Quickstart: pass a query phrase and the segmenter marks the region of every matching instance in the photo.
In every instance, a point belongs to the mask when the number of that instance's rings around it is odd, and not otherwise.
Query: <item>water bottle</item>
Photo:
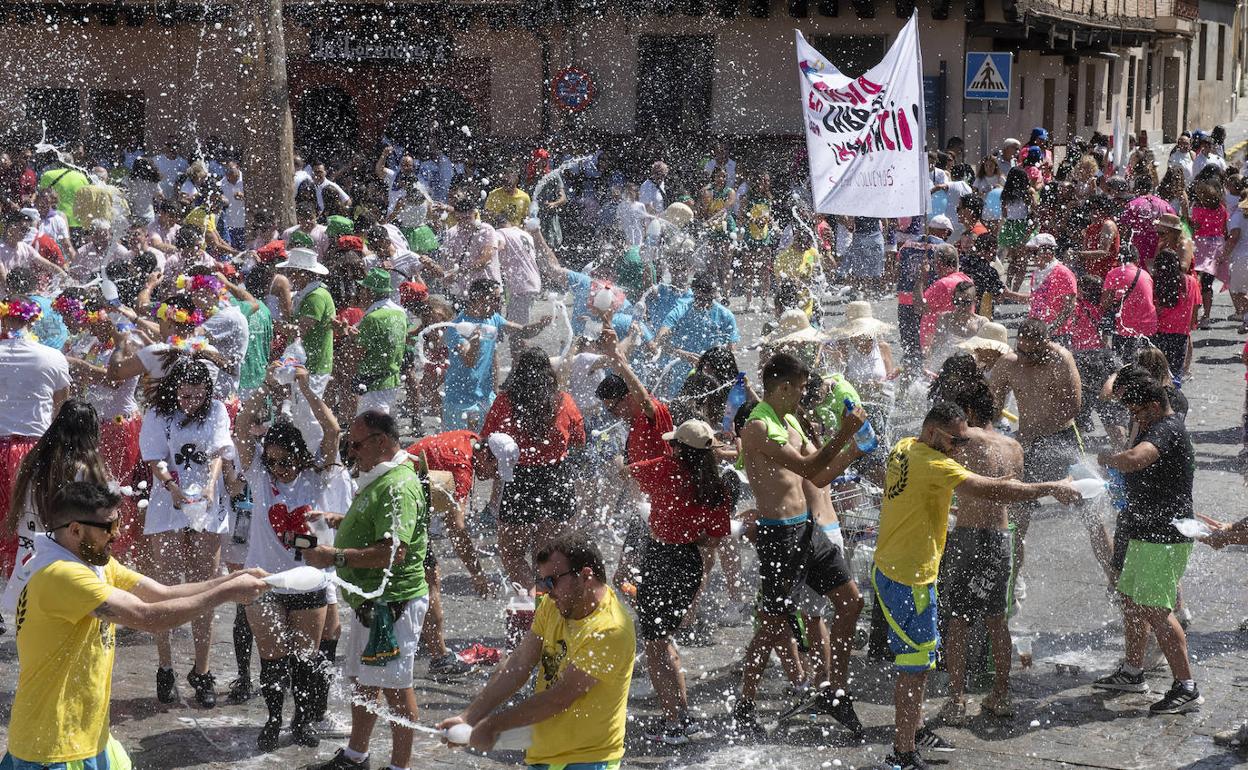
[[[281,360],[281,365],[275,376],[278,382],[284,385],[292,385],[295,379],[295,367],[306,365],[307,355],[300,339],[297,338],[286,347]]]
[[[877,436],[869,421],[865,421],[858,431],[854,434],[854,440],[859,450],[865,454],[869,454],[877,449],[879,444]],[[846,411],[852,410],[854,403],[852,399],[846,398],[844,401]]]
[[[231,506],[235,516],[234,528],[232,534],[232,540],[235,544],[244,545],[248,544],[253,507],[253,503],[250,497],[250,489],[245,485],[243,492],[239,495],[231,497]]]
[[[745,372],[738,372],[734,383],[731,388],[727,397],[727,403],[722,423],[723,432],[730,435],[734,432],[734,424],[737,411],[745,404],[748,399],[745,376]]]
[[[103,270],[100,273],[100,287],[102,296],[106,303],[112,306],[116,306],[120,305],[119,292],[115,283],[107,277]]]
[[[1106,468],[1106,477],[1111,503],[1116,511],[1122,512],[1127,506],[1127,498],[1125,480],[1123,476],[1118,470],[1111,468]]]

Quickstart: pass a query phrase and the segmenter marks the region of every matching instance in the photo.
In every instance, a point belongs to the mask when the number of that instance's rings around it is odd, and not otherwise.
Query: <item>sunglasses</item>
[[[110,522],[101,522],[82,520],[76,520],[62,526],[67,527],[73,523],[89,526],[98,529],[105,530],[114,535],[119,532],[121,522],[120,517]]]
[[[538,576],[535,581],[537,589],[542,593],[551,593],[559,580],[564,576],[576,574],[577,570],[570,570],[563,573],[544,577]]]
[[[348,446],[351,451],[358,451],[363,444],[372,438],[381,435],[381,433],[372,433],[357,441],[348,441]]]

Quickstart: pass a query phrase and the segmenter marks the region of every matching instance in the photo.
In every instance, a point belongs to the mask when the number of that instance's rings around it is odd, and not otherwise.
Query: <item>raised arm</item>
[[[847,410],[836,435],[818,451],[804,456],[799,448],[790,443],[780,444],[768,438],[766,426],[761,420],[753,420],[748,422],[742,434],[742,450],[747,456],[756,453],[760,453],[781,467],[810,480],[830,471],[837,456],[862,424],[863,418],[859,409]]]
[[[650,394],[629,364],[625,354],[621,349],[617,336],[612,328],[604,328],[600,336],[600,342],[605,350],[605,354],[613,370],[625,381],[630,393],[634,395],[641,404],[647,418],[653,420],[655,412],[654,405]]]

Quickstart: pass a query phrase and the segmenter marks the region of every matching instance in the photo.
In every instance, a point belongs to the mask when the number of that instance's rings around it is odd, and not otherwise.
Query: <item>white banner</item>
[[[821,213],[882,218],[926,215],[931,187],[925,148],[926,119],[916,10],[880,63],[856,79],[846,76],[808,44],[800,31],[795,32],[803,113],[815,210]]]

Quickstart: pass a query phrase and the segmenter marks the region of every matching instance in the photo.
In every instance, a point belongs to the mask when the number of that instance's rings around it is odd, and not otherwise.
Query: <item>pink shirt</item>
[[[935,333],[937,322],[940,315],[952,310],[952,296],[957,285],[963,282],[973,282],[969,276],[959,271],[952,273],[933,282],[923,293],[923,299],[926,306],[920,324],[920,336],[921,346],[926,349]]]
[[[1175,213],[1173,208],[1169,203],[1155,195],[1147,194],[1136,198],[1129,202],[1119,220],[1120,230],[1125,229],[1131,233],[1131,242],[1136,248],[1141,259],[1151,260],[1156,252],[1159,237],[1155,229],[1157,220],[1162,214]]]
[[[1077,280],[1075,274],[1065,265],[1056,260],[1043,283],[1038,286],[1034,283],[1037,275],[1033,274],[1029,316],[1041,319],[1047,323],[1051,323],[1062,313],[1066,297],[1077,297]],[[1072,321],[1068,318],[1061,328],[1055,329],[1054,333],[1063,334],[1067,333]]]
[[[1158,322],[1154,302],[1153,281],[1149,273],[1133,263],[1125,263],[1108,272],[1102,289],[1116,300],[1125,297],[1115,323],[1115,333],[1122,336],[1148,336],[1156,333]],[[1140,272],[1139,278],[1128,294],[1128,289],[1135,279],[1136,271]]]
[[[1083,300],[1078,300],[1068,330],[1072,343],[1072,350],[1076,351],[1102,348],[1099,326],[1102,313],[1099,307]]]
[[[1181,334],[1185,335],[1189,333],[1193,327],[1194,310],[1201,300],[1200,280],[1194,275],[1188,273],[1185,277],[1183,292],[1174,307],[1168,308],[1159,305],[1157,309],[1158,323],[1157,329],[1159,333]]]
[[[1225,237],[1227,223],[1229,216],[1225,206],[1220,204],[1215,208],[1193,207],[1190,212],[1190,219],[1194,229],[1194,235],[1198,237],[1215,237],[1220,238]]]

